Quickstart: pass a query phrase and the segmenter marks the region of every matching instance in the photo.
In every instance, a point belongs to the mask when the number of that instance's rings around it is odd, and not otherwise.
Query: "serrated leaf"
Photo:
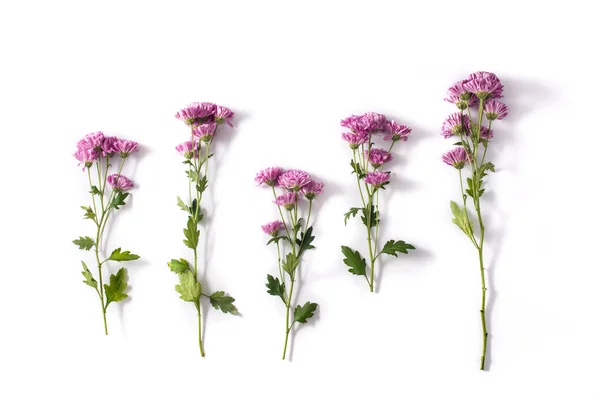
[[[404,241],[400,240],[399,241],[389,240],[385,244],[379,254],[383,253],[391,255],[397,257],[397,253],[407,254],[409,250],[415,250],[415,247],[409,244]]]
[[[289,242],[289,238],[286,236],[275,236],[277,237],[272,237],[267,243],[266,245],[268,245],[274,242],[277,243],[281,240],[285,240]]]
[[[379,222],[379,213],[376,211],[374,206],[372,206],[370,212],[371,210],[370,217],[370,221],[367,221],[367,215],[369,215],[368,210],[368,208],[362,208],[361,211],[362,213],[361,220],[368,229],[369,225],[372,228],[377,226]]]
[[[294,321],[301,323],[307,323],[307,320],[314,316],[314,313],[318,307],[317,303],[306,302],[302,307],[299,304],[294,310]]]
[[[115,261],[119,262],[136,260],[140,258],[138,255],[130,253],[130,251],[122,251],[121,248],[118,248],[113,251],[108,259],[109,260]]]
[[[282,269],[286,272],[292,277],[294,273],[299,264],[299,261],[297,257],[292,254],[294,253],[288,253],[286,256],[284,261],[282,261]]]
[[[192,249],[196,249],[198,245],[199,235],[200,235],[199,231],[197,227],[197,223],[195,223],[192,217],[189,217],[187,223],[187,227],[184,231],[184,235],[186,239],[183,240],[183,243],[188,247]]]
[[[95,185],[91,187],[90,193],[93,195],[100,195],[102,194],[96,186]]]
[[[196,190],[200,193],[202,193],[207,189],[208,185],[208,181],[206,176],[203,176],[198,182],[196,186]]]
[[[190,266],[187,260],[180,258],[179,260],[173,259],[167,263],[171,271],[179,274],[185,272],[186,270],[190,270]]]
[[[111,302],[118,302],[125,299],[129,296],[125,293],[124,293],[127,288],[127,272],[125,268],[120,268],[117,273],[110,276],[110,285],[104,284],[104,288],[106,296],[106,309]]]
[[[84,236],[80,236],[79,239],[76,239],[72,241],[75,245],[79,246],[79,249],[84,250],[90,250],[94,245],[95,247],[95,243],[93,239],[87,236],[83,237]]]
[[[488,162],[480,166],[479,171],[479,172],[483,177],[483,174],[487,171],[496,172],[494,164],[492,162]]]
[[[310,227],[305,231],[307,232],[301,233],[300,239],[296,239],[296,243],[297,243],[299,247],[298,254],[298,258],[302,255],[304,251],[309,250],[314,248],[316,247],[311,244],[315,238],[312,234],[313,229],[314,228]]]
[[[226,296],[223,291],[217,291],[212,294],[209,297],[210,302],[213,307],[218,310],[220,309],[223,313],[229,313],[233,315],[238,313],[237,307],[233,304],[235,300],[232,296]]]
[[[348,271],[353,274],[358,275],[366,275],[366,261],[364,257],[362,257],[359,251],[355,251],[347,246],[341,246],[342,252],[345,257],[343,261],[346,265],[350,267]]]
[[[362,167],[359,163],[354,162],[354,160],[351,160],[350,163],[351,166],[353,171],[352,173],[354,173],[358,175],[359,179],[360,179],[364,178],[365,174]]]
[[[191,271],[187,270],[180,274],[179,275],[180,283],[175,286],[175,290],[179,293],[181,299],[187,302],[194,302],[197,308],[199,300],[201,293],[201,286]]]
[[[92,287],[98,290],[98,283],[94,278],[92,274],[88,268],[85,262],[82,261],[83,270],[82,273],[85,279],[83,282],[87,285]]]
[[[458,206],[458,204],[451,200],[450,204],[453,216],[452,222],[458,226],[467,236],[471,237],[473,232],[471,223],[468,217],[466,210]]]
[[[177,204],[180,209],[184,211],[189,212],[190,209],[182,199],[178,196],[177,199]]]
[[[89,219],[95,220],[96,218],[96,216],[94,212],[91,207],[85,206],[79,206],[85,211],[84,218]]]
[[[356,217],[357,213],[362,209],[357,207],[352,207],[348,212],[344,214],[344,224],[346,225],[349,218],[352,217]]]
[[[198,181],[199,177],[198,173],[195,171],[191,171],[187,170],[186,173],[188,177],[191,181],[195,183]]]
[[[285,283],[280,282],[279,279],[274,277],[270,275],[267,275],[267,281],[266,285],[267,289],[267,293],[274,296],[279,296],[285,304]]]
[[[124,200],[128,197],[129,193],[125,192],[116,192],[116,194],[114,198],[111,202],[110,207],[118,210],[119,208],[120,207],[126,204]]]

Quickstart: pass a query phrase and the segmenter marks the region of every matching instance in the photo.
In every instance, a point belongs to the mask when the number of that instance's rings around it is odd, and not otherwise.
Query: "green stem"
[[[282,221],[284,225],[288,239],[291,241],[291,238],[289,230],[285,219],[283,215],[283,213],[281,209],[281,206],[277,205],[280,215]],[[274,186],[272,186],[272,190],[274,197],[275,201],[277,199],[277,195]]]
[[[108,335],[107,323],[106,318],[106,307],[104,299],[104,292],[102,272],[102,263],[99,256],[99,246],[98,246],[100,235],[101,227],[102,226],[98,225],[96,235],[95,256],[97,261],[99,278],[100,294],[101,305],[103,317],[104,325],[105,335]]]
[[[305,233],[308,228],[311,215],[313,200],[311,200],[313,199],[309,200],[309,208],[306,222],[304,230]]]
[[[371,215],[372,211],[373,195],[370,193],[367,208],[366,218],[367,222],[367,238],[369,250],[370,264],[370,275],[369,288],[370,292],[373,292],[374,280],[374,263],[375,263],[372,245],[371,224]]]
[[[284,280],[281,265],[281,254],[279,241],[276,242],[277,248],[277,255],[278,263],[277,261],[280,278],[282,282],[282,284]]]
[[[365,202],[363,193],[360,181],[360,177],[358,173],[355,173],[356,177],[357,183],[359,190],[363,207],[364,208],[366,207],[366,203]],[[353,160],[356,166],[357,165],[358,165],[356,157],[356,150],[353,150]]]
[[[201,306],[199,298],[198,300],[197,308],[198,312],[198,338],[199,346],[201,357],[205,357],[205,354],[203,346],[202,337],[202,329],[201,314],[201,310],[200,312]]]
[[[97,225],[98,223],[98,219],[96,203],[95,199],[95,195],[92,193],[91,195],[93,203],[94,212],[95,216],[95,221]],[[88,178],[90,186],[90,191],[92,190],[92,186],[93,186],[91,178],[91,167],[88,167],[87,170],[88,174]]]
[[[483,249],[481,246],[478,251],[479,258],[480,270],[482,289],[482,300],[480,312],[481,318],[482,330],[483,342],[482,353],[481,357],[480,370],[484,370],[487,350],[487,340],[488,336],[486,320],[485,312],[486,306],[486,290],[487,292],[486,283],[483,262]]]

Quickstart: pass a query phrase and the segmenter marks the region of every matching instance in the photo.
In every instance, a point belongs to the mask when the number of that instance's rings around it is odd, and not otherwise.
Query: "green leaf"
[[[285,259],[282,263],[282,269],[286,272],[292,277],[294,273],[299,264],[299,261],[297,257],[292,254],[294,253],[288,253]]]
[[[209,296],[210,302],[213,307],[218,310],[220,309],[223,313],[229,313],[233,315],[238,313],[236,306],[232,303],[236,300],[230,296],[226,296],[223,291],[217,291]]]
[[[119,208],[120,207],[126,204],[124,201],[128,196],[130,194],[126,192],[116,192],[116,194],[110,205],[110,207],[118,210]]]
[[[177,199],[177,205],[184,211],[189,212],[190,210],[190,209],[182,199],[178,196]]]
[[[294,310],[294,321],[301,323],[307,323],[307,320],[313,316],[318,306],[317,303],[306,302],[302,307],[299,304]]]
[[[91,189],[90,193],[93,195],[100,195],[102,194],[96,186],[95,185],[91,187]]]
[[[267,243],[267,245],[268,245],[274,242],[278,243],[281,240],[285,240],[289,242],[289,240],[287,236],[278,236],[270,239]]]
[[[186,171],[186,173],[189,179],[193,182],[197,182],[199,178],[199,176],[197,172],[195,171]]]
[[[368,209],[366,208],[362,208],[361,210],[362,214],[361,219],[364,225],[368,228],[369,226],[372,228],[377,226],[379,222],[379,213],[376,211],[374,206],[371,206],[370,221],[367,221]]]
[[[89,219],[96,220],[96,216],[94,212],[91,207],[83,206],[79,206],[85,211],[84,218]]]
[[[183,240],[183,243],[188,247],[192,249],[196,249],[198,245],[199,236],[200,234],[197,228],[197,223],[195,223],[192,217],[189,217],[187,223],[187,229],[184,229],[184,235],[186,239]]]
[[[385,244],[379,254],[383,253],[391,255],[397,257],[397,253],[408,254],[408,250],[414,250],[415,248],[414,246],[405,242],[401,240],[399,241],[389,240]]]
[[[356,207],[352,207],[348,212],[344,214],[344,221],[345,225],[346,225],[349,218],[351,217],[355,217],[357,214],[361,209],[361,208]]]
[[[180,298],[187,302],[194,302],[197,308],[199,300],[201,293],[201,286],[193,274],[190,270],[187,270],[179,274],[180,283],[175,286],[175,290],[180,294]]]
[[[202,193],[207,189],[208,185],[208,181],[206,176],[203,176],[198,182],[198,183],[196,186],[196,190],[201,193]]]
[[[110,285],[104,284],[104,288],[106,296],[106,309],[111,302],[118,302],[124,300],[129,296],[124,292],[127,288],[127,272],[125,268],[120,268],[117,273],[110,276]]]
[[[359,251],[355,251],[347,246],[341,246],[342,252],[345,257],[343,261],[346,265],[350,267],[349,272],[356,275],[366,275],[366,260],[360,255]]]
[[[75,245],[79,246],[79,249],[86,250],[90,250],[94,245],[95,247],[95,243],[93,239],[87,236],[83,237],[84,236],[80,236],[79,239],[72,240]]]
[[[353,173],[354,173],[358,175],[359,179],[361,179],[365,177],[365,172],[364,174],[363,169],[359,163],[355,163],[354,160],[351,160],[350,164],[353,170],[352,174]]]
[[[450,204],[454,219],[451,221],[458,226],[467,236],[471,237],[473,233],[472,226],[465,209],[459,207],[458,204],[451,200]]]
[[[121,248],[117,248],[112,252],[110,256],[107,260],[118,261],[116,262],[129,261],[136,260],[140,258],[139,256],[135,254],[131,254],[130,251],[121,251]]]
[[[85,279],[83,282],[89,286],[90,286],[98,290],[98,283],[94,278],[92,274],[88,268],[85,262],[82,261],[83,270],[82,273]]]
[[[314,248],[316,247],[311,244],[315,238],[312,234],[313,229],[314,228],[310,227],[305,231],[307,232],[301,233],[300,239],[296,239],[296,243],[297,243],[299,247],[298,254],[298,258],[302,255],[304,251],[309,250]]]
[[[181,258],[180,260],[173,259],[167,263],[172,272],[179,273],[177,274],[182,273],[186,271],[186,270],[190,270],[190,266],[187,260]]]
[[[279,282],[279,278],[275,278],[271,275],[267,275],[267,281],[266,285],[267,289],[267,293],[274,296],[279,296],[285,304],[285,283]]]

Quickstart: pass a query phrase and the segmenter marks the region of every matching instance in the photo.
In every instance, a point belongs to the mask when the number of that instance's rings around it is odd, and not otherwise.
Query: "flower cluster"
[[[125,201],[129,195],[128,191],[134,187],[133,182],[122,174],[125,162],[129,155],[138,151],[140,146],[136,142],[111,136],[105,136],[103,132],[94,132],[86,135],[76,145],[75,157],[87,172],[91,199],[91,205],[80,207],[85,211],[84,218],[91,220],[95,226],[95,237],[81,236],[72,242],[84,251],[94,249],[98,272],[98,280],[82,260],[84,283],[95,289],[101,301],[105,334],[108,334],[106,315],[107,308],[111,303],[120,301],[128,297],[125,292],[128,287],[127,282],[127,271],[124,267],[110,277],[109,284],[103,284],[102,269],[110,260],[119,262],[136,260],[140,257],[117,247],[105,261],[100,261],[101,246],[104,230],[111,215],[125,205]],[[111,167],[111,158],[120,158],[116,173],[109,174]],[[92,175],[92,169],[96,170]]]
[[[215,309],[220,310],[225,313],[237,314],[237,309],[234,303],[235,299],[221,291],[216,291],[211,294],[203,293],[204,289],[198,277],[198,249],[200,232],[198,226],[205,216],[201,207],[202,197],[208,186],[208,168],[209,160],[212,156],[211,148],[220,125],[226,123],[230,126],[234,114],[229,108],[206,102],[197,102],[189,105],[175,114],[176,118],[184,122],[190,128],[189,139],[175,147],[176,151],[185,159],[182,163],[188,167],[185,172],[187,176],[189,199],[185,201],[178,197],[178,206],[186,213],[187,219],[183,243],[193,251],[193,262],[188,262],[185,258],[173,259],[167,263],[172,272],[178,274],[179,284],[174,287],[183,301],[194,303],[198,317],[198,340],[201,357],[205,355],[202,337],[201,314],[201,297],[207,298]]]
[[[442,125],[441,133],[444,138],[456,137],[458,140],[455,148],[442,155],[443,162],[457,169],[459,174],[462,205],[452,201],[450,205],[454,217],[452,222],[456,224],[474,245],[479,255],[480,275],[482,283],[482,305],[480,311],[482,323],[483,345],[480,368],[484,370],[487,350],[486,301],[486,288],[483,255],[484,237],[485,229],[481,211],[481,203],[480,199],[484,193],[484,178],[490,172],[495,172],[495,167],[486,157],[490,141],[495,136],[491,127],[493,121],[505,119],[508,114],[508,107],[497,99],[503,96],[503,86],[499,78],[495,74],[488,72],[476,72],[456,83],[449,88],[445,100],[455,104],[459,110],[446,118]],[[471,198],[479,229],[479,235],[473,230],[473,223],[467,209],[467,198]],[[467,166],[471,167],[470,177],[466,177],[466,186],[463,182],[463,170]]]
[[[293,169],[285,171],[279,167],[269,167],[256,174],[255,181],[258,185],[265,185],[270,187],[273,195],[273,202],[278,208],[280,219],[268,223],[262,226],[263,232],[271,237],[267,244],[275,243],[277,247],[277,261],[279,273],[278,278],[267,274],[267,293],[280,298],[286,308],[286,329],[283,356],[285,360],[289,334],[295,323],[306,323],[308,319],[312,317],[318,306],[316,303],[307,302],[303,305],[297,305],[293,309],[294,287],[296,280],[296,273],[303,255],[305,251],[315,247],[311,244],[315,238],[312,234],[313,229],[310,223],[313,202],[315,198],[323,193],[323,183],[312,180],[309,174],[304,171]],[[306,221],[301,215],[307,199],[308,208]],[[280,189],[279,195],[276,188]],[[292,318],[290,323],[290,314]]]
[[[393,158],[391,152],[396,142],[407,141],[412,129],[407,126],[388,119],[382,114],[371,112],[360,115],[353,115],[340,121],[341,126],[351,131],[342,133],[342,139],[347,142],[352,152],[352,158],[350,164],[355,175],[363,207],[353,207],[345,215],[345,223],[360,212],[362,221],[366,228],[370,262],[368,269],[366,259],[357,251],[347,246],[342,246],[342,252],[345,256],[344,263],[350,267],[349,272],[356,275],[363,275],[367,281],[371,292],[373,292],[375,280],[374,276],[375,262],[379,255],[384,253],[396,256],[398,252],[405,253],[415,247],[403,241],[390,240],[378,252],[379,228],[380,217],[379,210],[379,192],[390,183],[390,172],[382,170]],[[391,141],[388,149],[380,148],[374,148],[374,141],[378,133],[383,133],[382,141]]]

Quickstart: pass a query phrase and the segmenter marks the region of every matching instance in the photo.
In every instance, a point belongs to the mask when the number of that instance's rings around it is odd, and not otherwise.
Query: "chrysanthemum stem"
[[[360,181],[360,177],[358,173],[356,173],[356,178],[359,191],[361,198],[362,203],[364,208],[366,207],[366,203],[364,197],[361,184]],[[353,150],[353,158],[355,165],[357,165],[356,150]]]
[[[202,337],[202,324],[201,319],[202,321],[201,314],[201,307],[200,300],[198,300],[197,308],[198,312],[197,314],[198,318],[198,338],[199,346],[201,357],[205,357],[205,354],[203,346]]]
[[[375,262],[372,243],[371,226],[372,223],[371,218],[373,203],[373,194],[369,194],[369,200],[367,206],[367,211],[365,216],[367,223],[367,238],[369,250],[370,264],[370,275],[369,286],[370,292],[373,292],[374,280],[374,266]]]
[[[286,230],[287,237],[291,240],[291,238],[289,230],[281,208],[281,206],[277,205],[280,215],[282,223],[283,222],[285,230]],[[272,190],[274,197],[275,201],[277,198],[277,196],[274,185],[273,187],[272,185]]]

